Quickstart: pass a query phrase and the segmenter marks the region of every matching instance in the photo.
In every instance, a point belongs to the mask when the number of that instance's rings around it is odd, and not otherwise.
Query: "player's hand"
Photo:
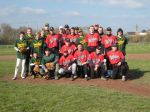
[[[121,65],[121,62],[120,62],[116,65],[119,66]]]
[[[46,74],[48,71],[48,69],[45,69]]]

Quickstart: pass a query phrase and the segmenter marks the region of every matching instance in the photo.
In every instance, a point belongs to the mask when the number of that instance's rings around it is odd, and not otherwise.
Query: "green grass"
[[[150,53],[150,43],[148,44],[149,43],[145,44],[137,44],[139,43],[135,44],[129,43],[127,46],[127,53],[130,54],[139,54],[146,53]],[[15,55],[16,53],[16,51],[12,48],[15,46],[11,45],[0,45],[0,55]]]
[[[8,82],[4,81],[0,78],[0,106],[1,110],[0,112],[149,112],[150,108],[150,99],[142,97],[136,96],[126,93],[119,92],[114,90],[98,88],[97,87],[89,86],[85,87],[85,86],[74,85],[46,84],[20,84],[13,82]],[[1,77],[5,75],[5,74],[12,75],[14,71],[15,64],[15,60],[13,61],[7,61],[7,63],[4,62],[6,61],[1,61],[0,66],[0,77]],[[131,69],[135,69],[139,68],[139,71],[147,71],[150,63],[144,63],[147,61],[141,61],[137,64],[135,60],[129,60],[129,65]],[[139,79],[137,79],[133,82],[142,84],[143,80],[145,80],[144,84],[149,84],[150,76],[149,78],[148,74],[144,73],[144,75]],[[2,70],[2,65],[4,65],[3,69]],[[138,83],[136,80],[139,80]]]
[[[150,108],[150,99],[143,98],[139,98],[136,96],[131,95],[118,92],[111,90],[102,89],[94,87],[85,87],[74,85],[32,85],[30,84],[26,85],[20,84],[20,85],[12,83],[4,82],[0,81],[0,97],[1,101],[0,104],[1,112],[121,112],[149,112]]]
[[[24,84],[12,82],[2,81],[2,77],[6,75],[13,75],[15,66],[15,60],[11,61],[0,61],[0,112],[149,112],[150,108],[150,98],[146,98],[139,96],[132,95],[128,93],[124,93],[116,91],[117,90],[104,89],[96,87],[87,86],[71,85],[63,84],[65,85],[55,84]],[[143,85],[150,86],[150,70],[149,68],[150,64],[150,60],[145,61],[143,60],[128,60],[130,70],[135,76],[132,75],[133,79],[131,82],[138,85]],[[127,48],[127,53],[150,53],[150,45],[148,44],[143,45],[143,44],[137,45],[139,44],[129,44]],[[13,50],[13,46],[0,46],[0,55],[15,55],[15,50]]]
[[[140,44],[136,43],[136,44],[129,43],[127,46],[127,54],[139,54],[146,53],[150,53],[150,43],[144,44]]]

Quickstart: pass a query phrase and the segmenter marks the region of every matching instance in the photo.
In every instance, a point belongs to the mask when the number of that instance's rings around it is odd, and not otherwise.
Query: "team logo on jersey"
[[[25,48],[27,46],[26,43],[22,42],[18,43],[17,44],[18,48]]]
[[[119,56],[117,55],[111,55],[109,56],[110,60],[115,60],[119,59]]]
[[[33,44],[34,48],[41,47],[42,46],[42,42],[41,41]]]
[[[89,39],[88,37],[88,42],[92,42],[90,43],[94,42],[97,42],[99,40],[97,38],[91,37]]]
[[[113,43],[113,39],[107,39],[106,41],[105,39],[105,44],[112,44]]]

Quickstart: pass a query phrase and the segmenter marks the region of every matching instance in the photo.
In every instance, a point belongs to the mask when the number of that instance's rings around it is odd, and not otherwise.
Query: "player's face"
[[[107,35],[111,35],[111,31],[107,31]]]
[[[81,32],[78,33],[80,37],[81,36],[83,35],[83,34],[82,30]]]
[[[53,35],[54,33],[54,31],[52,30],[50,30],[50,34]]]
[[[100,27],[98,30],[99,34],[102,34],[103,32],[103,28]]]
[[[45,51],[45,55],[48,56],[49,56],[50,52],[51,51]]]
[[[78,45],[78,50],[80,51],[84,50],[83,49],[82,45]]]
[[[48,28],[50,27],[46,26],[45,25],[44,30],[48,31],[50,29]]]
[[[33,56],[35,58],[37,58],[37,53],[34,53]]]
[[[112,47],[112,51],[116,51],[117,49],[117,47]]]
[[[23,34],[20,34],[20,39],[21,39],[25,36]]]
[[[74,34],[75,32],[75,30],[73,29],[71,29],[71,34]]]
[[[62,34],[63,34],[64,30],[61,28],[60,30],[59,28],[59,33]]]
[[[70,42],[65,42],[65,45],[68,46],[70,45]]]
[[[120,31],[119,33],[118,31],[118,36],[122,36],[123,33]]]
[[[94,32],[94,27],[90,27],[89,31],[92,35]]]
[[[97,29],[100,27],[96,26],[94,28],[95,30],[99,30]]]
[[[27,34],[32,34],[32,30],[31,29],[27,29]]]
[[[101,50],[97,49],[96,50],[96,54],[100,54],[101,52]]]

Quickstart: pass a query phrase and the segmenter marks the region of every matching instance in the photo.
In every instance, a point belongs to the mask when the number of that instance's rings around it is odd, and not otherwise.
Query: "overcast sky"
[[[51,26],[55,26],[56,27],[60,25],[63,25],[68,24],[72,26],[88,26],[92,24],[96,24],[96,23],[106,27],[110,26],[111,28],[115,30],[119,27],[123,27],[125,31],[135,31],[135,27],[137,23],[139,27],[139,30],[146,29],[150,29],[150,0],[0,0],[0,23],[8,23],[12,25],[13,27],[26,26],[30,26],[36,28],[40,28],[43,24],[48,22]]]

